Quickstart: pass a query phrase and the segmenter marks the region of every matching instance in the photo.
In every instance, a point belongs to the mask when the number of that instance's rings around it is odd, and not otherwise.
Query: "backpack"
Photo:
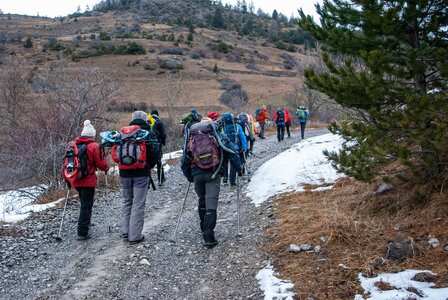
[[[255,113],[255,118],[257,121],[260,120],[261,112],[261,108],[260,108],[256,110]]]
[[[249,118],[247,114],[246,113],[242,113],[238,115],[237,119],[237,123],[243,128],[245,128],[246,125],[249,120]]]
[[[299,119],[307,119],[306,111],[304,110],[300,110],[302,109],[298,110],[297,115]]]
[[[227,135],[231,142],[235,144],[236,140],[240,141],[237,138],[238,131],[238,127],[234,124],[234,120],[231,114],[227,113],[222,115],[222,120],[224,124],[223,127],[223,132]]]
[[[193,124],[194,123],[196,123],[200,121],[200,116],[198,114],[194,114],[191,112],[186,114],[185,114],[180,121],[180,123],[185,125],[186,124],[189,122]]]
[[[146,149],[147,155],[147,160],[148,158],[147,164],[150,168],[154,168],[159,160],[161,149],[162,146],[160,141],[159,140],[159,135],[157,131],[152,130],[148,132],[148,136],[145,140]]]
[[[208,122],[201,122],[192,125],[189,132],[189,148],[192,155],[192,159],[191,168],[199,167],[200,169],[207,170],[211,169],[215,170],[219,163],[219,154],[218,143],[215,137],[214,132],[212,127],[214,123]]]
[[[90,175],[95,173],[89,173],[88,166],[87,143],[77,144],[76,145],[75,141],[71,141],[68,146],[64,158],[63,173],[63,177],[70,182],[73,183]]]
[[[276,119],[277,123],[281,122],[285,122],[285,120],[284,111],[282,109],[278,109],[280,110],[277,110]]]
[[[124,127],[120,130],[120,134],[121,138],[119,142],[112,147],[111,155],[113,160],[117,163],[120,170],[124,170],[141,169],[145,168],[147,164],[147,157],[146,153],[147,149],[145,142],[145,140],[138,139],[139,135],[142,130],[138,125]]]

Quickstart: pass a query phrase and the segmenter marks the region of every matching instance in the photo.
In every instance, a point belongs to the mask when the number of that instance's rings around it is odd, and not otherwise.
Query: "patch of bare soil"
[[[397,272],[407,269],[430,270],[438,274],[433,280],[438,288],[448,286],[448,251],[444,250],[448,240],[448,218],[447,214],[448,196],[446,192],[441,192],[425,203],[415,203],[415,185],[395,183],[393,190],[385,195],[373,195],[380,183],[366,184],[347,178],[338,179],[332,190],[312,192],[307,189],[305,192],[284,194],[276,199],[274,217],[278,219],[275,225],[267,230],[272,237],[270,250],[275,259],[274,264],[281,277],[293,281],[298,298],[317,297],[321,299],[353,299],[355,294],[362,294],[363,291],[359,284],[358,275],[361,271],[366,276],[375,276],[380,273],[389,272]],[[391,242],[396,242],[398,234],[406,234],[415,242],[420,252],[419,256],[401,261],[384,260],[387,245]],[[301,245],[306,244],[323,247],[320,253],[313,251],[290,252],[289,248],[291,244]],[[428,249],[426,242],[432,236],[441,240],[441,246],[434,249]]]

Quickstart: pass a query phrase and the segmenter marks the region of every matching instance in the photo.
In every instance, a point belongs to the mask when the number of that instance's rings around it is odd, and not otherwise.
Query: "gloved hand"
[[[71,189],[72,186],[71,185],[70,181],[67,180],[65,181],[68,188]]]

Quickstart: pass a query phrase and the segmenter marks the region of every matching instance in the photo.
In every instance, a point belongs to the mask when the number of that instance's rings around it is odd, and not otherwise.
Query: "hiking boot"
[[[262,136],[261,138],[260,136],[260,139],[264,139],[266,138]]]
[[[130,245],[134,245],[140,243],[144,240],[144,234],[143,236],[142,234],[140,239],[135,241],[130,241],[130,243],[129,241]]]
[[[87,240],[91,238],[92,237],[88,234],[86,235],[78,235],[77,238],[79,240]]]
[[[124,239],[128,239],[128,234],[127,233],[123,233],[122,235],[121,233],[121,237]]]
[[[223,177],[223,178],[222,182],[225,183],[229,182],[228,181],[228,178],[227,177]]]
[[[236,184],[237,183],[233,182],[229,184],[232,186],[236,186]]]
[[[207,210],[204,219],[204,232],[203,230],[204,245],[208,248],[212,248],[218,244],[218,242],[215,238],[214,231],[214,229],[216,225],[216,221],[217,217],[216,210]]]

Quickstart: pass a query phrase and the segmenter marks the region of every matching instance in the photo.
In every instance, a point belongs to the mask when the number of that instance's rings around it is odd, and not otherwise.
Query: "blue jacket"
[[[299,119],[299,122],[302,123],[306,123],[307,119]],[[308,118],[309,115],[309,111],[307,110],[305,110],[305,113]],[[299,110],[299,108],[296,112],[297,117],[298,116]]]

